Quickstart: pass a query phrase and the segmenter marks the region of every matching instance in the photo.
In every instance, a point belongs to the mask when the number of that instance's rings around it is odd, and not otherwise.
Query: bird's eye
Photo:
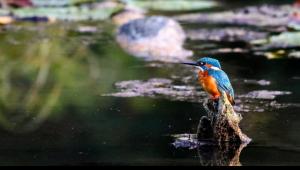
[[[200,62],[198,63],[200,67],[201,66],[205,65],[205,62]]]

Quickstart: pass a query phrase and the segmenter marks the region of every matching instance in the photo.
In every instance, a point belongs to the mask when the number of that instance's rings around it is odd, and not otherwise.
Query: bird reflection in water
[[[234,144],[229,142],[225,142],[221,144],[217,144],[211,140],[199,139],[198,140],[197,134],[178,134],[172,136],[176,139],[175,140],[172,145],[176,148],[187,148],[191,150],[197,150],[198,157],[200,162],[200,165],[205,166],[240,166],[242,165],[240,161],[240,155],[242,151],[247,145],[249,143]]]

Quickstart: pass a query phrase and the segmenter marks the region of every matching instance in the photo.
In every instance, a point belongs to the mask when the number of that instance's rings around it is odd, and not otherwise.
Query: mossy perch
[[[240,130],[239,124],[242,119],[241,115],[235,112],[232,106],[228,100],[224,91],[221,96],[217,104],[217,110],[214,101],[208,99],[204,104],[204,106],[208,114],[208,115],[201,118],[197,133],[200,140],[207,139],[211,139],[215,141],[220,145],[224,143],[239,144],[248,143],[252,140]]]

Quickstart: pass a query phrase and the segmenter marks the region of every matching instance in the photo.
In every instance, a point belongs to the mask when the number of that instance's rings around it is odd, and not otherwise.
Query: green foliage
[[[23,26],[16,30],[10,30],[4,34],[0,34],[0,109],[0,125],[7,130],[15,132],[25,132],[34,130],[51,117],[60,117],[69,112],[70,109],[76,111],[71,114],[80,114],[84,113],[89,114],[89,110],[82,110],[80,109],[92,108],[96,107],[102,94],[112,90],[112,84],[122,77],[126,79],[126,75],[137,76],[138,72],[133,72],[126,69],[127,64],[135,61],[128,59],[128,56],[119,49],[114,42],[106,42],[106,38],[112,38],[110,34],[111,28],[103,28],[99,25],[94,26],[99,30],[92,35],[82,35],[76,31],[77,24],[47,24]],[[101,106],[110,104],[109,99],[106,99]],[[116,73],[119,69],[123,70],[122,75]]]

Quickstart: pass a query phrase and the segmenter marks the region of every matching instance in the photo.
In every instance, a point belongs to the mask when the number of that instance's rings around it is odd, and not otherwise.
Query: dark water
[[[175,148],[172,144],[175,140],[169,135],[188,133],[195,133],[200,117],[205,114],[201,103],[186,101],[178,101],[163,97],[117,97],[103,96],[103,94],[118,92],[113,83],[128,80],[147,80],[151,78],[164,78],[192,76],[193,72],[189,68],[176,64],[170,64],[146,62],[124,53],[113,40],[112,25],[105,23],[56,24],[52,25],[26,23],[5,28],[0,33],[0,72],[1,76],[0,123],[0,165],[204,165],[199,156],[197,149]],[[242,112],[241,128],[253,141],[241,151],[239,158],[242,165],[300,165],[300,137],[299,133],[300,111],[299,103],[300,99],[299,87],[300,79],[299,60],[287,59],[268,60],[263,57],[246,54],[228,54],[214,55],[222,64],[224,69],[230,76],[237,95],[241,95],[256,90],[283,91],[290,91],[289,95],[276,96],[273,100],[255,99],[250,100],[260,103],[261,112],[251,108],[249,112]],[[187,48],[194,50],[197,54],[191,59],[196,59],[203,55],[197,48],[198,44],[206,42],[187,42]],[[93,26],[97,28],[97,33],[80,33],[76,30],[83,25]],[[271,81],[270,85],[265,86],[243,82],[245,79]],[[280,108],[264,106],[273,101],[286,105]],[[188,85],[196,87],[196,83],[177,81],[178,85]]]

